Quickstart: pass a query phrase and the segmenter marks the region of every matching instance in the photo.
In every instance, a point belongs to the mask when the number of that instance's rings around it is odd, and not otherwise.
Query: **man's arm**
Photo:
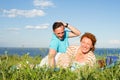
[[[70,39],[71,37],[75,37],[80,36],[81,32],[76,28],[68,23],[62,22],[64,24],[65,28],[68,28],[71,32],[69,34]]]
[[[72,31],[69,33],[69,37],[71,38],[72,37],[76,37],[80,35],[81,33],[78,29],[74,27],[69,24],[68,25],[66,28],[67,28]]]
[[[53,68],[55,67],[55,59],[56,51],[54,49],[50,49],[49,52],[48,58],[49,66]]]

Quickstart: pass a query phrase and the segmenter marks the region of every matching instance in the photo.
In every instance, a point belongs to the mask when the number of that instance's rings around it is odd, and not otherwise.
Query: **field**
[[[72,71],[68,68],[69,69],[62,69],[62,68],[58,70],[47,68],[43,67],[45,68],[36,68],[36,65],[40,63],[41,59],[41,56],[37,56],[33,57],[29,56],[29,54],[25,54],[21,56],[17,55],[11,55],[5,54],[0,56],[0,80],[119,80],[120,78],[120,63],[117,63],[117,64],[113,66],[108,68],[106,67],[99,68],[101,67],[97,64],[93,67],[92,68],[85,66],[86,67],[81,67],[81,68],[74,71]],[[101,56],[97,56],[97,59],[103,60],[105,59],[105,55]]]

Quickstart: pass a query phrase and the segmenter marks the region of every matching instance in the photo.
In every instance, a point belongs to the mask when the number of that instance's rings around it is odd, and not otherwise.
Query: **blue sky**
[[[96,37],[97,38],[97,42],[96,47],[107,48],[120,48],[120,0],[25,0],[0,0],[0,47],[45,47],[49,47],[49,43],[51,39],[52,31],[52,25],[55,21],[59,21],[60,20],[69,23],[69,24],[74,26],[80,30],[82,34],[81,35],[85,33],[85,32],[89,32],[93,33]],[[69,39],[69,41],[70,45],[77,44],[79,45],[79,42],[80,36],[78,37]]]

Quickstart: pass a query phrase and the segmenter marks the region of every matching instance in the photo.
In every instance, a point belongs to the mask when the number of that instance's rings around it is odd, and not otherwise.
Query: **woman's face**
[[[86,37],[84,37],[81,41],[81,49],[82,53],[87,53],[89,50],[90,52],[90,50],[93,46],[92,47],[92,43],[91,39],[90,39]]]

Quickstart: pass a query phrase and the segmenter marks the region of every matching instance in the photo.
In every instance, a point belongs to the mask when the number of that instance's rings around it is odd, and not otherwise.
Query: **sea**
[[[0,55],[8,54],[9,55],[17,55],[21,56],[25,54],[30,54],[28,55],[35,57],[33,56],[38,56],[45,57],[48,53],[49,49],[47,48],[25,48],[11,47],[0,47]]]
[[[29,54],[31,56],[38,56],[45,57],[48,53],[49,49],[47,48],[23,48],[13,47],[15,48],[11,47],[0,47],[0,55],[8,54],[9,55],[20,55],[21,56],[25,54]],[[120,48],[96,48],[94,52],[96,55],[101,55],[108,54],[106,55],[112,54],[116,54],[120,55]]]

